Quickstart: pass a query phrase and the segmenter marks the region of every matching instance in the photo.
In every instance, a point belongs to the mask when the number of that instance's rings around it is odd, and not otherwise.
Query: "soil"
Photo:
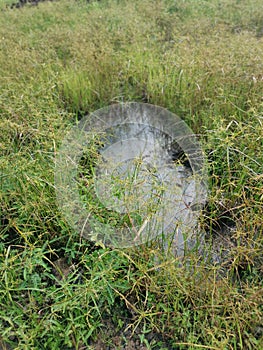
[[[17,8],[21,8],[26,5],[28,4],[32,6],[36,6],[37,5],[41,2],[50,1],[50,2],[53,1],[59,1],[57,0],[19,0],[18,2],[14,3],[13,2],[10,6],[10,8],[14,9]],[[89,0],[87,0],[87,3],[91,1]]]
[[[10,8],[14,9],[16,8],[20,8],[28,4],[33,5],[31,6],[35,5],[38,5],[38,3],[46,1],[55,1],[53,0],[19,0],[19,1],[10,5]]]
[[[97,340],[90,343],[90,346],[95,350],[134,350],[136,349],[145,350],[149,349],[149,345],[148,347],[141,342],[140,337],[143,333],[143,329],[139,325],[134,335],[130,329],[126,330],[129,324],[128,319],[126,326],[125,324],[122,331],[116,332],[116,328],[113,323],[110,319],[104,319],[104,325],[105,329],[101,331],[99,335]],[[151,347],[151,349],[155,349],[157,350],[161,349],[170,350],[175,349],[168,345],[168,339],[165,339],[159,334],[152,331],[144,335],[144,338]]]

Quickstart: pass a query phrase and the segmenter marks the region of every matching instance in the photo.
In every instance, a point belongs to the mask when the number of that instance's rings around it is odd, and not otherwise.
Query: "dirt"
[[[57,0],[19,0],[18,2],[14,3],[13,2],[10,6],[11,9],[21,8],[25,6],[25,5],[29,5],[34,6],[38,5],[39,3],[48,1],[50,2],[55,1],[59,1]],[[89,0],[87,0],[87,3],[91,1]]]
[[[17,8],[22,8],[24,6],[28,4],[34,6],[38,5],[40,2],[49,1],[55,1],[53,0],[19,0],[18,2],[14,3],[13,2],[10,6],[10,8],[14,9]]]
[[[94,350],[134,350],[136,349],[145,350],[149,349],[149,344],[151,349],[157,349],[172,350],[172,347],[168,345],[168,340],[163,339],[161,335],[155,332],[151,331],[143,335],[143,327],[139,325],[134,334],[131,329],[127,329],[129,325],[129,320],[126,320],[126,323],[121,331],[116,332],[116,328],[111,319],[105,319],[103,323],[105,328],[100,333],[97,340],[91,342],[90,345]],[[141,340],[143,336],[146,341],[144,342],[148,344],[148,348]]]

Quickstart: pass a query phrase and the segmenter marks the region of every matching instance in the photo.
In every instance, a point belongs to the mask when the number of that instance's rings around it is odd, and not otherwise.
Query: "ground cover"
[[[263,345],[262,310],[263,299],[262,278],[263,159],[263,8],[261,0],[243,2],[234,0],[138,1],[50,1],[31,3],[16,8],[11,0],[0,0],[0,7],[0,284],[0,347],[16,349],[260,349]],[[183,266],[175,256],[165,256],[155,244],[130,250],[112,249],[92,244],[71,229],[57,208],[54,185],[54,160],[66,131],[85,115],[101,107],[127,101],[147,102],[167,108],[183,119],[198,136],[206,155],[209,175],[209,195],[199,223],[210,259],[194,250],[187,252]]]

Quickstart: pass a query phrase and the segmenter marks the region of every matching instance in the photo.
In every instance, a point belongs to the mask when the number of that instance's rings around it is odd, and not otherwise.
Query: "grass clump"
[[[262,37],[261,1],[177,1],[70,1],[42,2],[35,6],[28,4],[18,9],[10,9],[11,1],[0,0],[0,29],[0,258],[0,346],[15,349],[82,349],[138,347],[150,349],[260,349],[263,345],[262,316],[262,246],[263,189],[262,166],[263,162]],[[128,101],[146,102],[162,106],[176,113],[198,134],[208,159],[210,195],[200,220],[200,228],[210,249],[211,260],[194,250],[187,252],[183,266],[172,256],[164,258],[155,244],[130,250],[114,250],[88,242],[71,229],[57,208],[54,184],[54,160],[66,130],[82,117],[97,109],[113,103]]]

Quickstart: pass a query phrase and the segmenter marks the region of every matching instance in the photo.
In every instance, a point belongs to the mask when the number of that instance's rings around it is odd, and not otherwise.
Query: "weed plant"
[[[128,346],[130,338],[138,338],[142,349],[263,349],[262,307],[263,303],[262,219],[263,215],[263,6],[261,0],[242,1],[234,0],[200,0],[68,1],[42,2],[35,6],[28,4],[19,9],[10,9],[11,0],[0,0],[0,273],[0,348],[21,349],[95,349],[99,338],[103,340],[101,348],[121,349],[125,346],[113,341],[117,337]],[[72,230],[60,213],[56,203],[54,183],[54,160],[66,131],[82,117],[101,107],[127,101],[147,102],[165,107],[180,116],[198,135],[208,159],[209,177],[209,198],[200,218],[200,231],[207,242],[211,241],[210,253],[212,257],[218,237],[229,244],[221,244],[222,257],[217,263],[194,249],[187,251],[183,265],[175,256],[165,256],[156,244],[124,250],[112,249],[91,243]],[[109,324],[114,324],[115,334],[105,331]]]

